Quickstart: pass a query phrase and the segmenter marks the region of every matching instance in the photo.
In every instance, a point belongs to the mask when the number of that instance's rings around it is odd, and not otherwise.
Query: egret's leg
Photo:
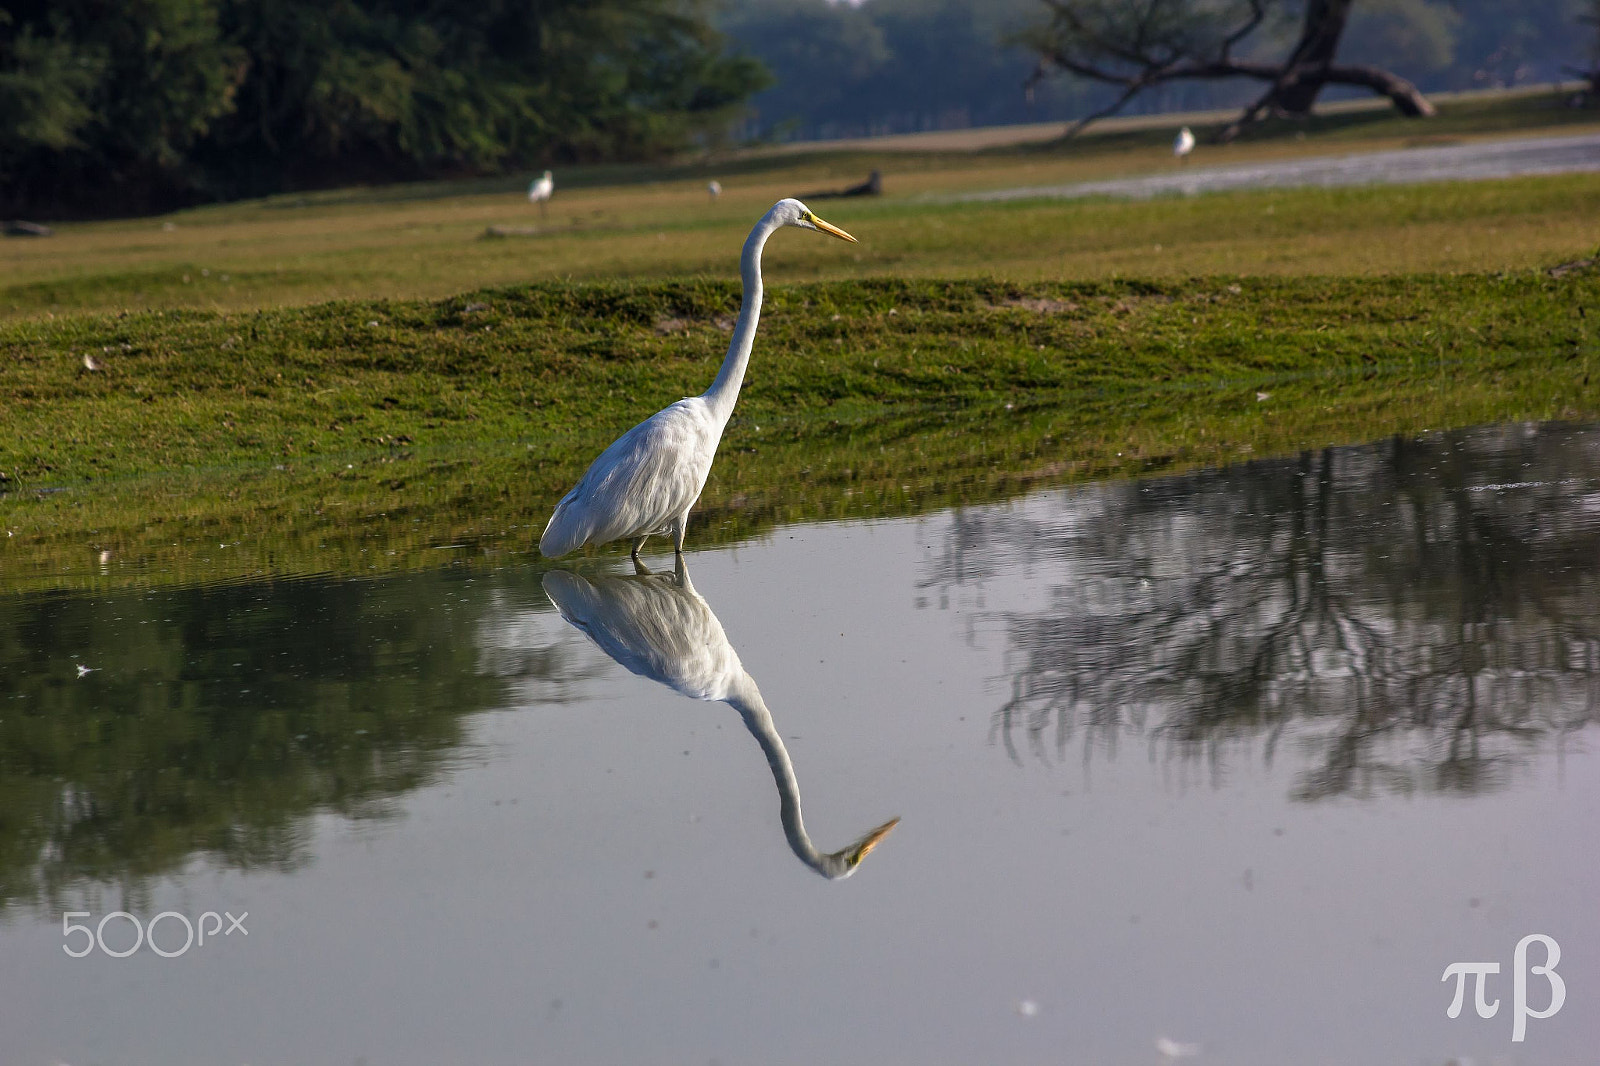
[[[631,552],[631,557],[635,564],[640,563],[639,553],[647,538],[647,535],[638,537],[633,541]]]
[[[675,550],[675,556],[682,557],[683,547],[687,524],[688,513],[687,511],[677,517],[673,530]]]
[[[643,563],[635,556],[633,559],[634,567],[636,576],[652,576],[654,572]]]

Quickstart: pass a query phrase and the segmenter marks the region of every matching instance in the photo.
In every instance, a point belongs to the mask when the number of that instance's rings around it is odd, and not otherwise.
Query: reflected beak
[[[880,844],[899,823],[900,817],[895,817],[885,824],[867,834],[858,845],[852,859],[852,866],[857,865]]]
[[[819,230],[851,243],[857,243],[857,239],[847,232],[813,215],[810,220]],[[892,822],[888,828],[892,828]]]

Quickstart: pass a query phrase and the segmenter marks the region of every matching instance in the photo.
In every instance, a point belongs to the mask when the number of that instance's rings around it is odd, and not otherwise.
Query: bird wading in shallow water
[[[754,342],[762,299],[761,253],[769,236],[784,226],[816,230],[854,243],[855,237],[815,216],[805,205],[791,198],[777,202],[755,226],[744,244],[741,260],[743,299],[727,355],[714,382],[704,394],[680,400],[648,418],[615,441],[590,466],[578,483],[557,505],[538,545],[542,554],[555,559],[586,545],[631,539],[634,560],[649,535],[672,533],[676,553],[682,554],[687,518],[704,487],[722,434],[734,408]]]

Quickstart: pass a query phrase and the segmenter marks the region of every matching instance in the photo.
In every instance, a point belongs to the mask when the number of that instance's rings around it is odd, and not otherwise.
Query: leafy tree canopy
[[[724,124],[768,79],[756,60],[727,54],[701,0],[482,0],[469,4],[414,0],[0,0],[0,209],[120,211],[199,197],[223,197],[352,180],[383,180],[480,171],[552,161],[639,158],[671,151]]]

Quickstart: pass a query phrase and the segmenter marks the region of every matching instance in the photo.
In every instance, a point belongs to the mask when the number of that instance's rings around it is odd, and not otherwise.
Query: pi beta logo
[[[1542,934],[1530,934],[1519,941],[1515,948],[1513,968],[1513,1017],[1512,1042],[1521,1042],[1525,1040],[1527,1018],[1544,1019],[1554,1016],[1564,1005],[1566,994],[1565,980],[1555,971],[1561,957],[1560,947],[1552,937]],[[1500,964],[1496,962],[1457,963],[1447,966],[1440,981],[1456,978],[1454,996],[1446,1012],[1449,1019],[1456,1019],[1462,1011],[1467,975],[1475,975],[1474,1004],[1478,1016],[1485,1019],[1494,1018],[1502,1001],[1498,998],[1488,1003],[1486,989],[1488,976],[1500,974]],[[1528,1007],[1528,977],[1544,977],[1550,984],[1550,1002],[1542,1012]],[[1527,966],[1528,947],[1535,942],[1545,948],[1545,958],[1542,965]]]

